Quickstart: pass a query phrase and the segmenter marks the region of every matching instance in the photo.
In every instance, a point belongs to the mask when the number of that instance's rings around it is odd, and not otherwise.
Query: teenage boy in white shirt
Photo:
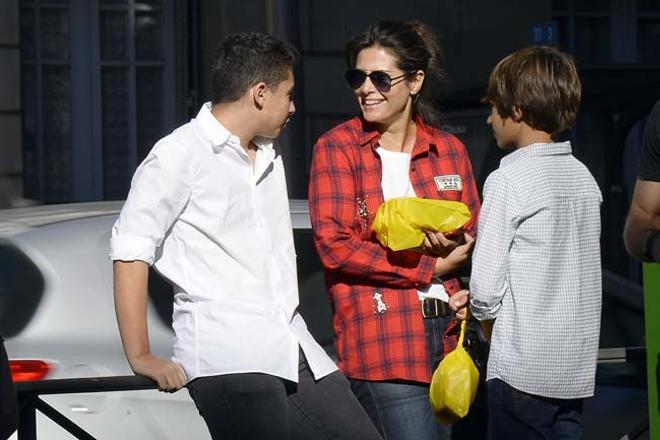
[[[321,347],[314,341],[297,309],[298,295],[295,253],[284,171],[279,149],[273,142],[295,111],[293,66],[299,57],[295,47],[262,33],[228,35],[220,44],[211,72],[213,102],[204,104],[195,118],[158,142],[135,173],[128,198],[112,231],[110,258],[114,261],[115,307],[125,353],[134,372],[154,379],[161,390],[175,391],[186,385],[214,439],[247,438],[292,439],[333,438],[380,438],[352,392],[347,381]],[[148,267],[152,265],[174,285],[174,355],[171,361],[150,354],[146,320]]]

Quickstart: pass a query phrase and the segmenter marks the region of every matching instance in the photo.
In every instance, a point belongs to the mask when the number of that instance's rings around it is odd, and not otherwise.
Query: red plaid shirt
[[[430,283],[437,258],[410,251],[392,252],[379,244],[370,229],[377,209],[384,202],[381,185],[381,162],[376,150],[379,140],[379,132],[366,130],[361,119],[356,117],[336,127],[322,136],[315,146],[311,174],[309,196],[311,218],[317,250],[325,269],[325,278],[334,313],[333,324],[340,369],[350,378],[376,380],[401,379],[429,383],[431,376],[423,319],[417,289]],[[469,159],[463,144],[453,136],[418,122],[416,142],[411,155],[410,176],[417,197],[462,201],[468,206],[476,220],[480,205]],[[462,190],[439,190],[434,176],[461,176]],[[458,278],[447,278],[442,280],[448,293],[452,295],[462,287]],[[375,291],[380,292],[387,309],[384,313],[376,313]],[[465,228],[473,236],[477,227],[475,220]]]

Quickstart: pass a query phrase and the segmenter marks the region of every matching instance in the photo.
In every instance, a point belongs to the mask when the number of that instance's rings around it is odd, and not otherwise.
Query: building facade
[[[306,198],[309,166],[315,139],[334,124],[358,112],[350,91],[343,83],[343,45],[352,36],[380,18],[421,19],[438,31],[445,49],[448,81],[435,95],[446,116],[446,128],[467,144],[480,185],[501,158],[485,121],[487,109],[479,102],[490,70],[501,57],[521,47],[535,43],[556,45],[575,56],[583,82],[584,98],[576,126],[569,135],[574,142],[576,155],[588,165],[604,192],[603,243],[605,268],[639,280],[639,268],[626,257],[620,237],[623,223],[632,192],[641,136],[646,114],[660,94],[660,3],[650,0],[547,0],[530,3],[522,0],[504,2],[432,0],[390,1],[230,0],[3,0],[0,25],[0,207],[28,204],[124,199],[130,185],[130,176],[156,140],[193,116],[208,96],[210,63],[218,40],[229,32],[254,30],[272,33],[295,43],[304,55],[297,72],[296,104],[299,110],[282,138],[291,197]]]

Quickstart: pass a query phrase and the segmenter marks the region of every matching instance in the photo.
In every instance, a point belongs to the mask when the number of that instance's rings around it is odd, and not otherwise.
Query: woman
[[[383,21],[350,41],[346,49],[347,70],[345,79],[354,92],[362,115],[341,124],[322,136],[315,146],[310,185],[310,208],[317,249],[326,271],[326,281],[333,307],[335,336],[340,369],[350,378],[354,391],[385,439],[448,439],[448,429],[435,423],[428,401],[428,393],[432,370],[443,354],[443,333],[454,317],[448,305],[455,309],[465,303],[467,293],[453,273],[467,261],[473,246],[475,222],[469,225],[460,239],[451,240],[439,233],[428,232],[420,252],[406,251],[392,252],[381,246],[370,230],[377,208],[388,198],[406,196],[462,201],[469,207],[476,220],[479,208],[478,196],[466,150],[459,140],[439,129],[439,118],[431,104],[431,91],[443,74],[439,64],[441,53],[432,33],[422,23]]]

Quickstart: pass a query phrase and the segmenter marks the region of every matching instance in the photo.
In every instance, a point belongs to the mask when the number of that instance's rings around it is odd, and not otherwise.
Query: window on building
[[[647,64],[660,64],[660,50],[658,50],[660,39],[660,3],[656,0],[637,0],[637,27],[638,31],[637,36],[637,42],[641,62]]]
[[[72,163],[72,150],[71,91],[72,85],[70,43],[71,39],[70,18],[70,5],[68,1],[56,2],[52,1],[42,6],[36,2],[23,2],[21,14],[22,96],[24,112],[23,126],[24,134],[23,138],[25,181],[25,190],[27,197],[39,199],[47,202],[70,201],[72,197],[73,176]]]
[[[558,25],[560,48],[573,54],[578,62],[583,65],[640,64],[649,66],[660,64],[660,53],[657,49],[660,38],[660,2],[656,0],[638,0],[634,2],[625,0],[552,0],[553,19]]]
[[[610,47],[611,24],[610,19],[611,15],[610,0],[585,0],[581,1],[567,0],[554,0],[553,5],[553,19],[558,22],[559,40],[561,49],[573,54],[580,64],[602,64],[611,62]]]
[[[24,125],[24,164],[25,196],[48,203],[125,198],[132,173],[156,141],[175,126],[185,111],[185,97],[181,97],[179,81],[185,80],[186,68],[176,72],[177,66],[185,66],[185,44],[176,44],[176,33],[185,37],[186,3],[172,0],[23,0],[21,4],[21,31]]]

